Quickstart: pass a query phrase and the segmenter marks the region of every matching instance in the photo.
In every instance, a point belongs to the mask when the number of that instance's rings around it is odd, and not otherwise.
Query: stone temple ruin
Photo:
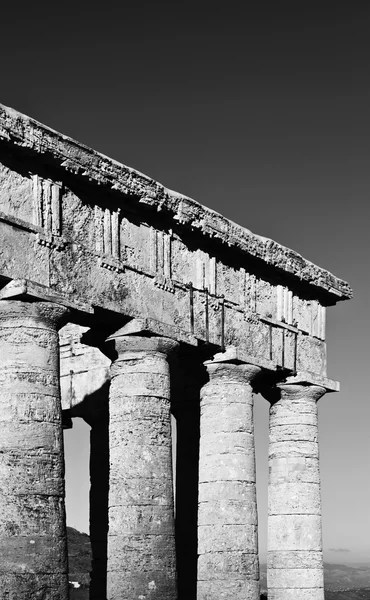
[[[324,600],[323,578],[317,402],[325,393],[338,390],[338,383],[326,378],[325,309],[353,295],[348,284],[272,240],[257,236],[213,211],[11,109],[0,105],[0,600],[67,600],[68,588],[62,427],[69,428],[75,416],[83,417],[91,426],[90,491],[90,532],[93,555],[90,598],[100,600],[258,600],[259,594],[253,395],[259,391],[270,403],[268,554],[268,600]],[[173,490],[171,412],[176,417],[176,507]]]

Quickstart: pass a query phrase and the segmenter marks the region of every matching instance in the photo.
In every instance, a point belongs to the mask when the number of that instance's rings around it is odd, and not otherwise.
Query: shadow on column
[[[86,422],[91,426],[90,439],[90,538],[92,553],[92,567],[90,575],[90,600],[105,600],[107,584],[107,549],[108,527],[108,503],[109,481],[109,390],[110,382],[106,381],[99,390],[90,395],[85,397],[83,402],[79,407],[79,411]]]
[[[197,582],[197,527],[198,505],[199,442],[200,432],[200,389],[205,382],[207,376],[201,360],[194,356],[180,354],[178,362],[173,371],[174,375],[172,385],[172,412],[176,419],[177,442],[176,447],[176,471],[175,526],[178,583],[178,600],[196,600]]]

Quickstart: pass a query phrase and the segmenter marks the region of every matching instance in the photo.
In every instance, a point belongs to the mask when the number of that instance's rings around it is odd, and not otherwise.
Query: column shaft
[[[267,579],[269,600],[324,600],[321,519],[320,481],[319,466],[317,401],[326,390],[320,386],[296,385],[279,385],[279,399],[270,407],[269,480],[268,553],[268,564]]]
[[[107,594],[108,600],[131,600],[135,598],[149,600],[173,600],[177,598],[176,583],[175,544],[173,490],[169,367],[166,354],[177,344],[166,338],[144,338],[133,336],[114,340],[119,357],[113,364],[110,394],[110,423],[109,428],[110,454],[109,516]]]
[[[201,401],[199,487],[198,538],[198,600],[259,600],[259,584],[255,460],[252,381],[261,369],[251,365],[237,365],[225,363],[212,363],[207,365],[211,381],[202,388]]]
[[[44,302],[31,303],[12,300],[0,302],[0,476],[1,480],[0,501],[0,597],[9,600],[29,600],[44,598],[51,600],[68,600],[68,575],[64,491],[64,467],[63,442],[59,377],[59,345],[57,327],[66,311],[64,307]]]

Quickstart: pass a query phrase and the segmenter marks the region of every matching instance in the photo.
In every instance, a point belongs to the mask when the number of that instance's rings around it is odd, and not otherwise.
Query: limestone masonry
[[[68,577],[64,493],[63,428],[72,427],[73,418],[82,417],[91,425],[90,470],[90,533],[93,555],[89,598],[96,600],[260,600],[253,410],[253,395],[259,391],[270,403],[268,554],[268,600],[324,600],[317,402],[325,392],[337,391],[340,385],[326,376],[325,308],[353,296],[348,284],[278,243],[254,234],[213,211],[133,170],[11,109],[0,106],[0,600],[68,600]],[[176,494],[173,489],[171,413],[176,419]]]

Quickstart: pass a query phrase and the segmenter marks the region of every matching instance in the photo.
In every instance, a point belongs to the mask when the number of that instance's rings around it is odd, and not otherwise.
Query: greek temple
[[[253,402],[258,393],[270,404],[269,430],[268,549],[267,582],[269,600],[324,600],[317,401],[328,392],[338,391],[340,385],[326,376],[325,309],[353,296],[349,284],[276,242],[253,233],[212,210],[8,107],[0,107],[0,600],[68,600],[63,431],[79,416],[90,425],[90,534],[92,553],[90,596],[91,600],[260,600]]]

